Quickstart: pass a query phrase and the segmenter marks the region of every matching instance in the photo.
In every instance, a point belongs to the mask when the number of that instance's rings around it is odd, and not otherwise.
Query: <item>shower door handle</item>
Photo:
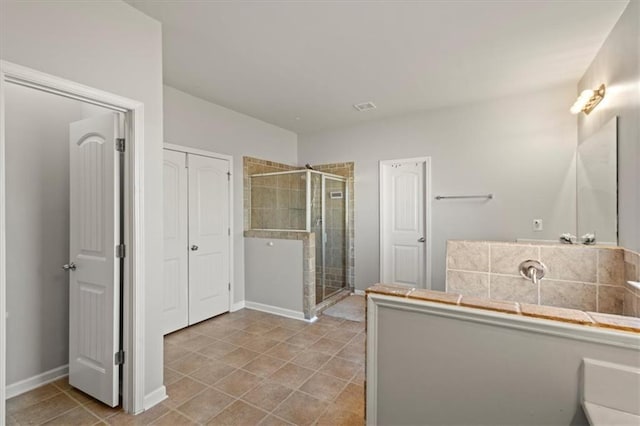
[[[420,237],[417,241],[421,243],[422,243],[426,242],[426,238],[424,237]]]

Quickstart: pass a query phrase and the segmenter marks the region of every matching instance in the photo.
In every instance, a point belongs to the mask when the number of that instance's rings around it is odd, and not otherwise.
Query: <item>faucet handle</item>
[[[522,262],[519,266],[519,271],[522,277],[526,279],[531,280],[536,286],[539,282],[545,275],[547,271],[547,267],[542,262],[535,260],[530,259]]]

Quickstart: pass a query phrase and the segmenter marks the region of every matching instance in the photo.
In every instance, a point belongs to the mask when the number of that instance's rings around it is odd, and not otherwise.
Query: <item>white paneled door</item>
[[[186,165],[187,153],[165,150],[164,155],[163,181],[164,191],[164,259],[163,304],[163,329],[165,335],[189,325],[188,298],[188,208],[187,200],[188,176]]]
[[[70,124],[70,263],[64,267],[69,271],[70,291],[69,384],[110,406],[119,405],[119,366],[114,359],[119,347],[120,261],[116,257],[116,246],[120,241],[119,164],[115,149],[117,118],[115,114],[109,113]]]
[[[189,323],[193,324],[229,310],[230,279],[229,250],[230,228],[229,207],[229,161],[215,158],[188,154],[189,198]]]
[[[381,242],[380,252],[381,256],[381,281],[385,283],[393,283],[406,285],[424,289],[427,285],[426,275],[427,271],[427,226],[426,179],[428,162],[424,159],[402,160],[381,162],[380,172],[381,176],[380,184]]]

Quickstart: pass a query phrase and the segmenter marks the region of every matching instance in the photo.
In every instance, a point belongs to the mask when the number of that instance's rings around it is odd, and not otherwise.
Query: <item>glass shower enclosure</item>
[[[254,174],[250,177],[251,187],[251,202],[250,217],[251,229],[256,230],[313,232],[315,237],[316,305],[347,287],[347,251],[348,225],[347,218],[348,206],[347,179],[340,176],[308,169],[290,171]]]

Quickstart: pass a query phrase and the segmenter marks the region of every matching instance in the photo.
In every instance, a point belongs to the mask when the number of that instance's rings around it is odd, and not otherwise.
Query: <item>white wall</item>
[[[164,86],[164,126],[165,142],[233,156],[234,218],[233,236],[234,240],[234,302],[244,301],[244,278],[245,274],[243,224],[243,175],[242,156],[250,156],[290,164],[297,164],[297,135],[292,132],[192,96],[168,86]]]
[[[631,1],[603,45],[578,85],[578,93],[586,89],[594,89],[603,83],[607,86],[604,100],[587,116],[581,113],[578,120],[578,133],[579,141],[585,141],[613,117],[618,115],[618,193],[619,245],[636,251],[640,250],[640,158],[640,2]]]
[[[518,238],[556,239],[561,232],[575,232],[575,167],[576,121],[567,109],[575,101],[575,85],[568,84],[544,91],[457,107],[437,110],[312,134],[299,135],[299,163],[316,164],[347,161],[355,161],[355,240],[356,288],[363,289],[379,281],[378,161],[423,156],[432,157],[432,195],[477,194],[494,193],[495,199],[489,202],[469,201],[432,201],[432,289],[445,290],[445,242],[450,239],[514,240]],[[532,221],[536,217],[544,220],[544,232],[532,232]]]
[[[7,229],[7,310],[7,386],[68,364],[68,323],[69,289],[68,274],[60,268],[69,261],[69,123],[82,119],[80,102],[15,85],[7,85],[5,102],[6,142],[7,221],[10,225]]]
[[[246,301],[262,304],[297,312],[301,319],[304,315],[303,310],[303,240],[293,240],[254,238],[245,238],[246,277]]]
[[[162,200],[162,53],[160,24],[125,3],[118,1],[64,1],[4,1],[0,2],[0,57],[5,60],[139,101],[144,103],[145,172],[145,187],[140,189],[144,191],[145,214],[144,220],[146,233],[145,252],[146,295],[143,302],[145,311],[145,330],[144,353],[145,376],[144,391],[147,395],[163,387],[163,352],[161,323],[162,243]]]

